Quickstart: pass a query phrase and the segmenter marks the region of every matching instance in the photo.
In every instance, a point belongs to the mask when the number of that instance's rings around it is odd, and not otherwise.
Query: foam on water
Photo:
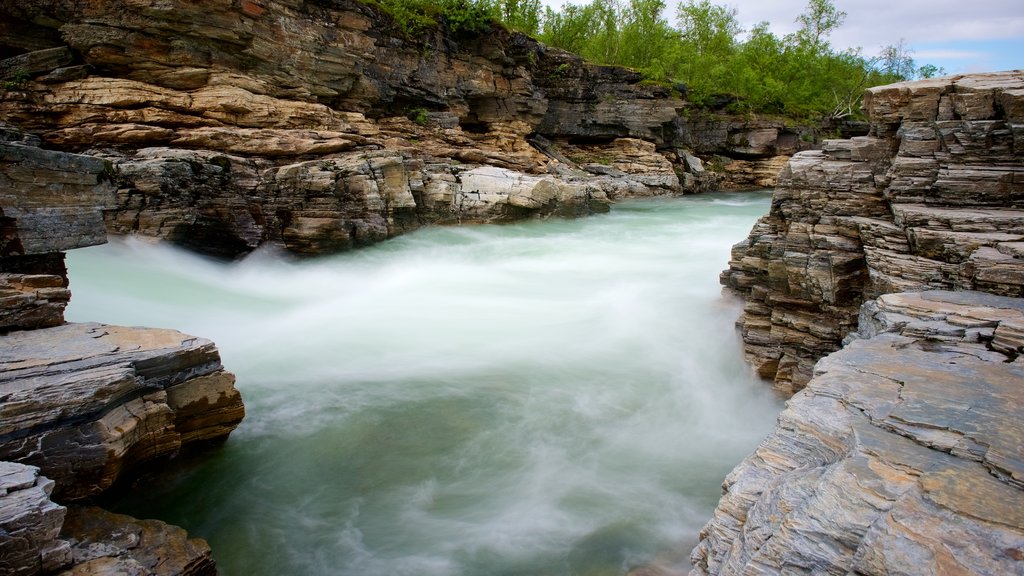
[[[768,208],[768,194],[623,202],[607,215],[578,220],[423,230],[361,251],[299,263],[260,253],[234,264],[215,263],[165,246],[126,241],[73,252],[68,259],[74,297],[68,320],[171,327],[215,340],[227,368],[237,374],[248,416],[223,449],[178,463],[174,471],[146,479],[147,485],[112,502],[124,512],[163,518],[211,541],[222,574],[252,576],[263,574],[455,575],[618,574],[667,550],[687,551],[715,505],[723,476],[768,432],[780,407],[767,385],[755,380],[745,366],[733,326],[740,304],[721,295],[716,276],[727,264],[730,248]]]

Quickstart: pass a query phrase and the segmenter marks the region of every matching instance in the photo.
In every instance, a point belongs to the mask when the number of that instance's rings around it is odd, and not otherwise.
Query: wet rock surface
[[[691,558],[695,574],[770,573],[863,574],[1020,574],[1024,563],[1024,369],[1021,324],[1024,319],[1024,300],[979,292],[935,292],[887,294],[864,306],[858,335],[844,348],[818,362],[808,386],[790,400],[773,433],[725,479],[723,497]]]
[[[60,576],[97,576],[114,574],[132,576],[215,576],[217,572],[209,545],[202,539],[190,539],[183,529],[155,520],[139,520],[125,515],[115,514],[96,507],[72,505],[69,509],[60,536],[70,545],[73,567],[59,573]]]

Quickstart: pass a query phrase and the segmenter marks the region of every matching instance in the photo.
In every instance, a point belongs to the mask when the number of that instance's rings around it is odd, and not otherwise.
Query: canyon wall
[[[638,72],[592,64],[496,25],[481,33],[435,28],[411,39],[376,8],[350,0],[321,0],[81,2],[52,0],[4,4],[0,9],[0,76],[0,118],[41,138],[42,147],[91,155],[108,161],[116,199],[105,215],[109,232],[162,238],[206,253],[232,258],[266,244],[304,256],[369,244],[429,223],[500,221],[555,214],[572,216],[604,211],[615,198],[701,191],[720,185],[749,186],[772,184],[781,157],[808,145],[808,130],[770,121],[743,121],[708,113],[679,115],[687,104],[669,87],[643,82]],[[693,154],[719,157],[713,174]]]
[[[826,143],[823,151],[797,154],[782,173],[771,211],[733,251],[733,261],[721,280],[747,298],[741,325],[749,359],[783,390],[798,389],[765,442],[726,477],[721,500],[691,556],[694,574],[1024,574],[1024,319],[1024,71],[954,77],[871,88],[865,99],[872,126],[870,136]]]
[[[188,539],[183,530],[152,521],[143,522],[97,509],[64,505],[103,492],[129,471],[155,459],[174,456],[186,445],[222,441],[239,423],[245,411],[232,374],[225,371],[214,343],[172,330],[64,323],[63,313],[70,296],[63,251],[106,242],[103,209],[115,204],[110,164],[98,158],[39,149],[37,139],[8,128],[0,132],[0,350],[0,572],[20,576],[55,573],[63,569],[75,574],[215,574],[209,547],[202,541]]]
[[[864,100],[872,128],[869,136],[824,142],[823,150],[798,152],[780,174],[770,213],[758,222],[748,239],[734,247],[730,269],[722,274],[722,283],[742,294],[747,302],[740,324],[748,358],[763,377],[773,379],[780,388],[791,391],[805,386],[816,360],[838,348],[843,337],[855,329],[860,303],[886,293],[930,289],[974,289],[1007,296],[1024,296],[1024,272],[1021,268],[1024,243],[1024,72],[1009,72],[928,80],[868,89]]]

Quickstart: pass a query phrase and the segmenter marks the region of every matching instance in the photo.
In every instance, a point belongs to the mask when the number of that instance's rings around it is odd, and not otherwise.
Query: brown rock
[[[209,545],[202,539],[190,539],[183,529],[155,520],[138,520],[128,516],[111,513],[96,507],[86,506],[70,506],[60,536],[70,542],[74,565],[66,571],[60,572],[60,576],[97,576],[115,574],[138,576],[215,576],[217,572]]]
[[[170,330],[114,327],[95,324],[68,324],[59,327],[11,333],[0,338],[0,458],[36,465],[57,483],[57,495],[68,500],[96,494],[110,486],[123,471],[153,458],[174,455],[185,442],[222,439],[241,421],[244,411],[233,376],[223,371],[213,343]]]
[[[730,268],[721,278],[724,284],[745,294],[749,303],[740,322],[749,358],[761,374],[773,378],[781,389],[798,389],[809,379],[815,360],[836,349],[845,333],[853,329],[860,302],[890,292],[927,289],[976,289],[1009,296],[1024,296],[1024,261],[1014,247],[1024,239],[1024,156],[1015,148],[1012,126],[1021,121],[1016,101],[1024,96],[1024,76],[1016,72],[928,80],[870,89],[864,99],[873,124],[870,137],[826,141],[822,151],[797,153],[780,175],[771,213],[756,226],[747,240],[734,247]]]

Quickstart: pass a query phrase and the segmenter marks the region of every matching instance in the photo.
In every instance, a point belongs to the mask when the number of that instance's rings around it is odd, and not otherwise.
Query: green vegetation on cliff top
[[[665,18],[667,4],[662,0],[593,0],[588,4],[566,3],[558,10],[543,6],[539,0],[365,0],[389,13],[402,33],[413,37],[442,22],[454,31],[485,31],[496,22],[534,37],[549,45],[570,51],[598,64],[626,66],[642,72],[647,80],[685,87],[689,102],[714,107],[726,105],[731,112],[781,115],[792,118],[837,119],[859,116],[860,98],[865,88],[918,77],[930,77],[943,71],[931,65],[917,67],[901,41],[884,48],[878,56],[868,57],[859,50],[836,51],[829,42],[829,34],[841,25],[846,15],[829,0],[809,0],[804,12],[794,18],[801,28],[794,33],[778,38],[764,21],[746,32],[739,25],[736,10],[704,0],[687,0],[676,5],[674,25]]]

